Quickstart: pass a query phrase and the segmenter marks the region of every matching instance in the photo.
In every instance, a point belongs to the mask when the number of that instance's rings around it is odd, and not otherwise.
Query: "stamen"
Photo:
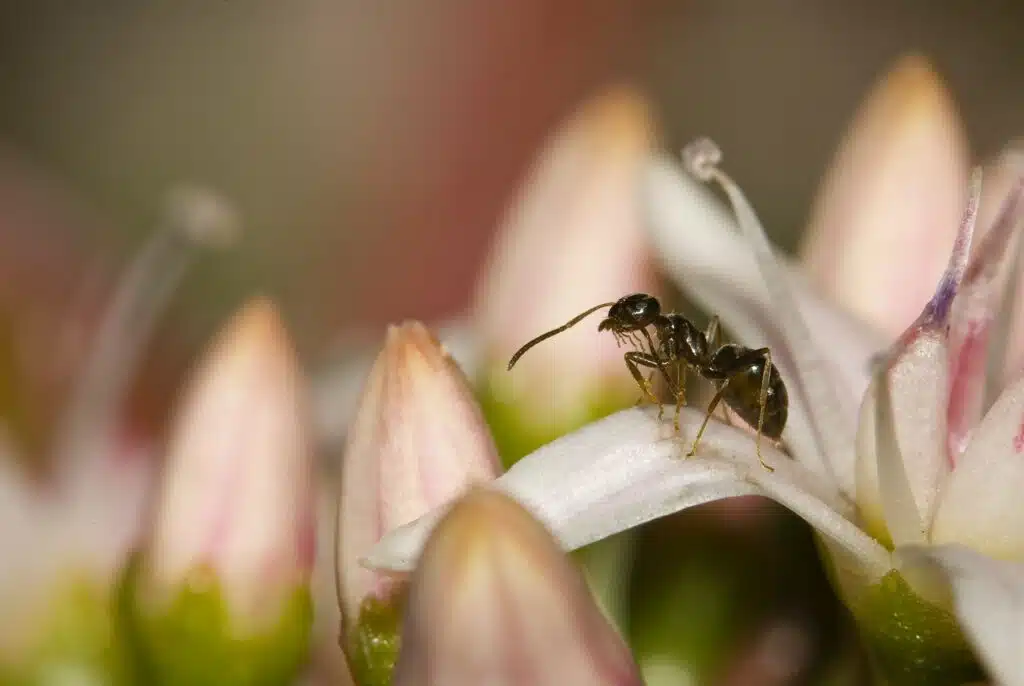
[[[86,446],[94,446],[113,435],[117,418],[145,347],[159,318],[193,260],[196,246],[226,247],[236,239],[240,231],[238,217],[226,200],[206,189],[183,187],[169,193],[162,222],[122,275],[100,324],[57,430],[56,453],[62,458]]]
[[[776,260],[765,232],[753,209],[736,183],[717,166],[722,160],[721,149],[709,138],[700,138],[689,144],[682,152],[683,163],[693,176],[706,182],[716,182],[726,194],[731,204],[739,226],[752,250],[780,324],[780,330],[794,362],[794,372],[806,397],[812,432],[819,451],[825,458],[823,462],[833,479],[840,464],[853,464],[853,424],[843,419],[835,389],[829,382],[833,375],[813,342],[807,325],[799,309],[785,272]]]

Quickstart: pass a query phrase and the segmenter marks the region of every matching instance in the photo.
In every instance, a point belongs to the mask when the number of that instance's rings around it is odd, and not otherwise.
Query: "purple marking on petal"
[[[926,306],[914,327],[939,327],[947,324],[951,307],[967,268],[980,201],[981,185],[981,177],[980,170],[976,170],[972,178],[972,186],[969,200],[962,219],[950,259],[946,269],[933,297]]]

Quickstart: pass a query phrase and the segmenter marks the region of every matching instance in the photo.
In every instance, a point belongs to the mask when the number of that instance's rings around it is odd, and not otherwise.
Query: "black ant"
[[[659,405],[659,419],[664,409],[650,386],[654,375],[660,372],[675,399],[674,427],[678,433],[680,408],[685,402],[685,376],[688,368],[714,384],[716,391],[687,456],[694,455],[708,423],[721,400],[749,425],[757,428],[757,455],[763,466],[771,470],[761,457],[760,442],[762,434],[776,441],[780,439],[788,414],[788,393],[777,367],[772,363],[770,348],[751,349],[737,344],[719,344],[718,317],[713,317],[705,331],[701,331],[683,315],[676,313],[662,314],[660,302],[653,296],[639,293],[625,296],[617,301],[594,306],[564,324],[529,341],[514,354],[508,365],[509,371],[525,352],[537,344],[573,326],[601,308],[610,307],[598,331],[611,331],[620,342],[632,343],[637,349],[624,354],[625,364],[647,399]],[[641,367],[651,370],[649,378],[644,377]],[[653,340],[648,328],[653,328],[657,341]]]

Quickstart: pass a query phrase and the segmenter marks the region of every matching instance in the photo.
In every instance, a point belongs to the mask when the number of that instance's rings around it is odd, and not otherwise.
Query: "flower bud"
[[[397,652],[399,622],[405,585],[403,578],[363,568],[359,561],[386,533],[457,497],[471,483],[492,480],[501,471],[493,441],[464,375],[426,328],[421,323],[411,322],[389,328],[384,346],[373,366],[348,439],[342,466],[342,486],[338,525],[337,576],[343,621],[343,644],[357,682],[364,686],[388,683]]]
[[[623,640],[607,622],[591,596],[581,574],[544,527],[511,498],[495,491],[480,490],[469,493],[454,506],[432,535],[411,583],[401,653],[394,683],[398,686],[505,684],[562,685],[640,685],[640,675]]]
[[[515,460],[560,435],[636,400],[641,394],[628,373],[613,335],[597,332],[598,315],[529,351],[510,373],[505,367],[515,351],[539,334],[559,326],[586,309],[633,292],[654,290],[655,279],[642,224],[638,188],[644,162],[653,145],[653,120],[647,103],[636,92],[616,87],[584,105],[553,138],[536,163],[504,221],[478,288],[475,316],[483,350],[486,390],[483,397],[486,413],[495,431],[503,459]]]
[[[911,55],[898,61],[875,87],[858,112],[820,190],[803,251],[810,274],[823,291],[887,335],[896,336],[916,317],[943,269],[957,229],[957,219],[964,204],[968,168],[966,135],[947,87],[926,59]],[[899,260],[881,258],[884,254],[899,255]]]
[[[280,684],[290,679],[305,656],[311,619],[309,583],[314,551],[314,499],[311,487],[311,457],[302,400],[304,387],[294,352],[274,305],[264,299],[249,303],[222,331],[193,378],[170,434],[165,479],[159,499],[152,541],[130,573],[128,582],[129,616],[148,684]]]

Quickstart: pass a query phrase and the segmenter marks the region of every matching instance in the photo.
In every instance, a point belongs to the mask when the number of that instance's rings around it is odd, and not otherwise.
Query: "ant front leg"
[[[654,395],[651,382],[645,377],[638,367],[642,366],[652,369],[652,377],[654,371],[663,369],[660,360],[649,354],[637,351],[631,351],[624,355],[625,362],[631,374],[642,391],[645,398],[659,406],[659,420],[663,415],[663,409],[658,398]]]

